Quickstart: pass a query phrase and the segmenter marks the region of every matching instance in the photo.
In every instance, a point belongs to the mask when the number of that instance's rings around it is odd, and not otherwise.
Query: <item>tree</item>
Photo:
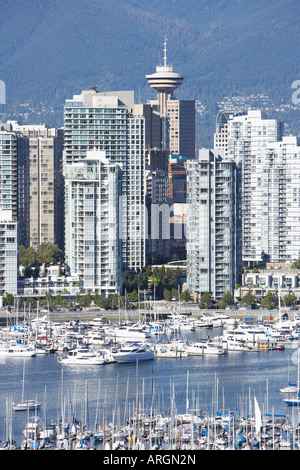
[[[212,306],[213,300],[211,294],[209,292],[205,292],[201,297],[199,304],[199,308],[211,308]]]
[[[8,293],[6,292],[3,297],[3,305],[6,306],[12,306],[14,303],[14,295],[10,293]]]
[[[178,300],[178,290],[176,288],[172,288],[171,293],[171,299],[174,298],[177,300]]]
[[[22,244],[19,248],[19,264],[24,267],[24,274],[23,272],[24,277],[26,277],[37,276],[38,274],[39,269],[35,251],[33,247],[29,247],[26,249]]]
[[[223,296],[220,303],[220,308],[225,308],[230,305],[232,305],[234,304],[234,300],[233,296],[231,292],[227,291]]]
[[[36,258],[39,264],[44,264],[42,263],[51,264],[56,264],[60,262],[63,262],[63,253],[61,249],[56,244],[49,242],[45,243],[40,244],[36,252]]]
[[[164,300],[170,301],[172,296],[171,291],[166,288],[163,291],[163,296]]]
[[[185,301],[186,302],[190,301],[191,299],[191,295],[188,289],[187,289],[183,291],[180,296],[181,300]]]
[[[290,306],[295,305],[297,301],[297,297],[293,294],[288,294],[284,296],[283,301],[285,305],[286,306]]]
[[[55,305],[55,301],[51,293],[50,292],[46,292],[45,295],[45,297],[40,300],[40,302],[42,306],[50,311],[51,311],[54,309]]]
[[[251,292],[247,292],[241,299],[241,304],[246,305],[252,306],[253,305],[256,303],[256,297]]]
[[[128,293],[127,297],[130,302],[138,302],[138,292],[135,290],[131,291],[133,292]]]
[[[67,307],[68,303],[67,299],[62,297],[62,295],[61,294],[57,294],[55,298],[55,305],[59,305],[63,307]]]
[[[261,306],[263,308],[267,308],[272,309],[278,306],[278,299],[277,295],[269,291],[266,296],[262,299]]]
[[[298,259],[294,261],[291,266],[293,269],[300,269],[300,259]]]

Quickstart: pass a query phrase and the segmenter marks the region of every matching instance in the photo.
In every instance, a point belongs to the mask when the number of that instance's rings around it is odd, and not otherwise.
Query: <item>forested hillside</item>
[[[0,79],[6,83],[6,105],[0,105],[1,119],[20,115],[24,119],[62,125],[62,108],[64,101],[88,86],[95,85],[101,90],[134,89],[137,101],[150,99],[154,96],[147,83],[145,75],[154,72],[157,64],[162,62],[164,36],[168,37],[168,61],[174,65],[175,70],[183,74],[186,78],[177,93],[178,98],[198,100],[205,105],[207,112],[199,130],[203,133],[203,126],[214,126],[217,102],[225,96],[265,93],[278,103],[291,103],[291,83],[300,78],[299,44],[300,4],[298,0],[84,0],[5,0],[0,3],[1,26],[0,31]]]

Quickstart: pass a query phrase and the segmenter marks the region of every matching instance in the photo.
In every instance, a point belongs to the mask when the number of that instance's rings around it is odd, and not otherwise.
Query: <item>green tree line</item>
[[[239,298],[239,303],[244,306],[248,306],[250,308],[255,308],[259,304],[261,308],[265,308],[270,309],[277,308],[279,303],[278,295],[270,291],[261,299],[258,299],[255,295],[250,292],[246,293],[240,300]],[[222,298],[219,302],[215,302],[212,296],[209,292],[205,292],[201,297],[199,304],[199,308],[205,309],[210,308],[217,306],[220,308],[225,308],[231,305],[234,305],[235,303],[233,296],[230,292],[226,292]],[[294,294],[290,293],[281,298],[281,305],[284,306],[289,307],[293,306],[297,304],[297,298]]]
[[[49,242],[45,243],[42,243],[36,250],[32,247],[25,248],[22,244],[19,248],[19,264],[25,268],[23,273],[24,277],[38,277],[40,272],[40,267],[44,264],[47,266],[54,264],[63,263],[64,257],[62,250],[56,244]]]

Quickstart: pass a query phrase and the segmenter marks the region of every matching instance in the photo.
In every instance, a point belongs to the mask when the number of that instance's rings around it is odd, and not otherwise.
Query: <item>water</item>
[[[157,412],[164,413],[171,405],[171,399],[174,394],[177,412],[185,413],[188,399],[190,408],[199,408],[209,412],[222,409],[233,410],[237,408],[245,415],[249,410],[249,397],[255,395],[263,413],[290,414],[296,413],[283,402],[285,397],[278,389],[287,385],[288,380],[297,381],[297,344],[282,350],[254,352],[231,352],[224,356],[191,356],[179,359],[158,358],[137,364],[107,364],[100,366],[63,366],[57,363],[57,354],[43,355],[25,359],[25,384],[24,399],[37,399],[42,402],[42,408],[36,412],[47,425],[51,420],[58,422],[63,412],[67,422],[72,415],[84,422],[90,430],[94,431],[95,422],[102,424],[103,419],[110,422],[119,420],[123,425],[135,412],[137,394],[139,398],[139,407],[150,413],[151,403]],[[21,399],[24,358],[2,358],[0,365],[0,440],[7,441],[7,403],[9,399],[16,402]],[[27,412],[12,412],[12,436],[19,446],[24,438],[22,432],[26,424]],[[190,334],[190,339],[195,339],[195,335]],[[35,412],[30,412],[33,417]]]

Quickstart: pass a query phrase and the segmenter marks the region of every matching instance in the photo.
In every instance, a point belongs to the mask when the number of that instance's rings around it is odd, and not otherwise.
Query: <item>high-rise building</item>
[[[18,175],[17,171],[18,165],[18,137],[16,133],[9,130],[2,130],[0,133],[0,209],[5,210],[12,210],[12,216],[16,218],[18,214]]]
[[[187,158],[195,158],[195,100],[182,100],[168,99],[167,102],[168,119],[169,127],[169,144],[170,154],[173,154],[183,156]]]
[[[63,202],[62,152],[63,146],[63,129],[48,128],[43,125],[20,125],[14,121],[9,121],[2,125],[3,129],[0,133],[0,139],[3,143],[0,147],[0,161],[3,166],[3,173],[0,183],[4,183],[0,190],[0,200],[2,208],[12,210],[14,216],[18,218],[19,224],[19,244],[36,248],[42,243],[50,242],[58,244],[62,250],[64,246],[64,223],[62,217],[64,207]]]
[[[242,113],[232,112],[226,112],[222,111],[218,113],[216,120],[216,130],[214,134],[214,148],[222,151],[224,156],[227,156],[228,152],[228,121],[230,121],[236,116],[244,115],[246,113],[240,112]]]
[[[242,218],[243,262],[250,266],[264,262],[264,255],[262,245],[262,233],[264,222],[261,209],[263,188],[262,183],[262,161],[264,149],[271,143],[282,140],[283,127],[282,123],[274,119],[268,119],[266,115],[259,110],[248,110],[247,114],[235,116],[227,122],[228,142],[228,146],[227,155],[237,163],[241,163],[242,171]]]
[[[299,141],[296,137],[290,136],[283,136],[281,141],[268,144],[263,150],[261,168],[261,216],[262,220],[261,227],[261,247],[265,260],[270,262],[283,264],[290,263],[300,258],[300,150]]]
[[[36,248],[43,243],[51,242],[57,244],[62,250],[64,246],[64,222],[62,218],[63,210],[63,200],[62,154],[63,144],[63,139],[58,136],[52,136],[49,133],[47,137],[29,137],[29,144],[29,245]]]
[[[65,169],[66,184],[65,201],[66,239],[66,259],[70,270],[73,276],[77,276],[83,283],[83,290],[97,292],[103,296],[119,292],[121,288],[121,238],[119,232],[119,207],[122,184],[122,171],[118,164],[110,162],[103,151],[87,151],[86,158],[71,165],[67,165]]]
[[[87,158],[87,152],[93,150],[105,151],[105,155],[110,163],[119,164],[122,171],[122,190],[120,198],[120,224],[119,235],[122,241],[122,252],[121,257],[123,269],[136,271],[145,265],[144,201],[145,195],[144,190],[145,118],[138,114],[134,115],[134,93],[130,91],[109,92],[101,93],[95,89],[83,90],[80,95],[76,95],[65,103],[65,123],[64,172],[67,189],[69,174],[68,167]],[[71,269],[72,265],[70,258],[71,254],[69,245],[70,239],[66,238],[66,263]],[[70,229],[66,224],[66,233]]]
[[[3,296],[6,292],[17,296],[18,263],[18,223],[11,210],[0,209],[0,296]]]
[[[145,168],[145,191],[146,197],[145,201],[146,215],[147,217],[145,229],[146,237],[146,248],[147,264],[156,264],[168,261],[170,250],[170,215],[167,194],[168,196],[168,174],[164,171],[159,169],[155,170]]]
[[[189,290],[199,299],[205,292],[209,292],[217,301],[228,291],[233,293],[236,285],[241,275],[241,239],[240,202],[240,182],[239,167],[232,159],[224,158],[215,150],[204,149],[199,151],[199,156],[198,160],[187,161],[187,228],[186,232],[187,242],[187,285]]]

